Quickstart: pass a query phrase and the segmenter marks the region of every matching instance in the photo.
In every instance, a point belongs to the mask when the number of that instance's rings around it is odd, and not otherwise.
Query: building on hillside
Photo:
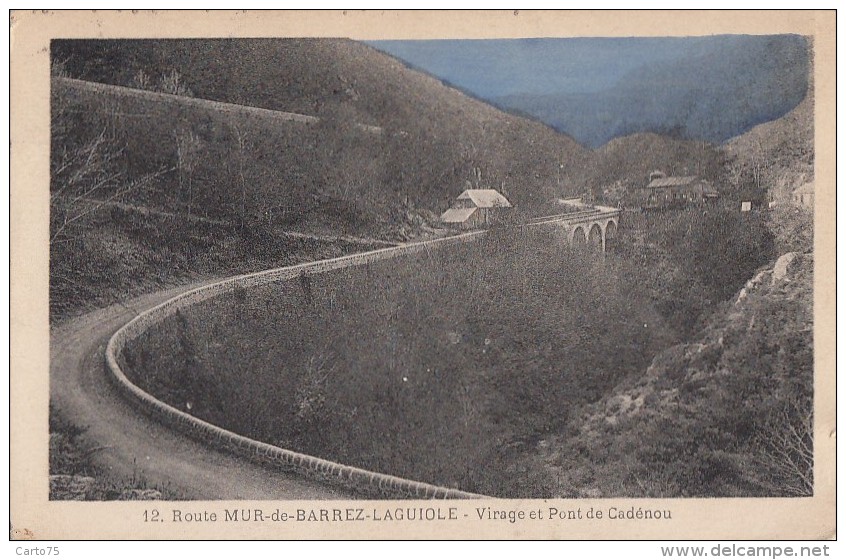
[[[660,208],[684,206],[691,203],[700,203],[713,201],[719,198],[719,191],[708,181],[695,176],[688,176],[668,177],[663,172],[653,171],[650,175],[650,181],[645,187],[641,187],[638,194],[642,208]]]
[[[494,189],[468,189],[461,193],[455,200],[450,208],[439,217],[443,223],[449,226],[464,229],[474,229],[488,226],[495,223],[501,219],[503,213],[508,211],[512,206],[504,196]]]
[[[813,182],[808,182],[795,189],[792,195],[792,200],[794,204],[807,208],[813,208],[814,204],[814,186]]]

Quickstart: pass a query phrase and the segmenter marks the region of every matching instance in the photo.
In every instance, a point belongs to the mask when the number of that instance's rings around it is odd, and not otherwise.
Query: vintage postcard
[[[835,13],[831,11],[227,12],[13,11],[11,16],[11,534],[13,539],[304,539],[322,538],[655,539],[830,539],[835,537]]]

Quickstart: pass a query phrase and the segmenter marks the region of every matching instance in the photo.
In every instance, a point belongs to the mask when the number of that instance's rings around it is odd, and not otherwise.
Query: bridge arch
[[[602,227],[599,223],[592,223],[589,230],[587,242],[591,249],[602,251],[604,248],[604,231]]]
[[[571,237],[571,246],[584,246],[587,241],[584,228],[581,226],[576,226],[573,230]]]
[[[565,229],[571,247],[590,247],[593,251],[605,253],[613,245],[618,234],[619,214],[621,210],[608,207],[598,207],[589,211],[585,211],[548,217],[547,222],[560,222]],[[547,223],[542,221],[536,223]]]

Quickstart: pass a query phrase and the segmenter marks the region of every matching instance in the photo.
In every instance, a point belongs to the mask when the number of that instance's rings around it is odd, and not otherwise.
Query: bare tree
[[[739,188],[742,184],[744,175],[744,170],[743,166],[738,159],[735,155],[726,168],[728,180],[731,186],[735,189]]]
[[[63,78],[70,77],[67,68],[67,64],[70,60],[70,58],[63,60],[51,60],[51,65],[50,69],[52,77],[58,77]]]
[[[193,175],[199,160],[200,151],[202,147],[202,143],[200,139],[192,130],[181,127],[177,127],[174,131],[177,155],[177,168],[180,192],[187,192],[187,214],[191,214],[193,202]]]
[[[750,168],[751,178],[755,187],[759,189],[763,187],[769,170],[772,165],[771,158],[764,146],[762,138],[755,138],[753,147],[749,150],[750,158]]]
[[[321,352],[310,357],[305,366],[305,370],[296,389],[295,396],[296,416],[297,420],[306,422],[316,419],[321,412],[326,400],[326,388],[327,382],[334,369],[332,365],[333,356],[331,352]]]
[[[152,79],[143,69],[139,69],[133,77],[131,81],[130,86],[134,88],[146,90],[150,90],[154,89]]]
[[[85,142],[73,135],[69,110],[61,95],[54,95],[52,107],[51,188],[50,193],[50,244],[63,243],[76,238],[81,228],[89,227],[89,218],[104,206],[118,200],[128,193],[146,187],[168,170],[163,169],[135,178],[128,178],[123,164],[124,150],[116,141],[110,123],[111,117],[107,116],[106,121],[96,134]]]
[[[801,406],[791,401],[778,412],[757,441],[761,466],[770,475],[764,483],[772,490],[782,494],[794,496],[809,496],[813,494],[813,409],[811,405]]]
[[[232,128],[236,143],[237,149],[238,177],[238,182],[240,194],[240,224],[242,229],[245,225],[247,212],[246,204],[247,192],[247,184],[245,172],[245,163],[246,153],[250,148],[247,134],[237,124],[233,124]]]
[[[473,142],[468,141],[461,144],[461,158],[464,164],[470,166],[470,179],[465,181],[466,188],[471,189],[477,189],[482,187],[482,167],[477,164],[481,157],[479,149]]]
[[[164,93],[189,97],[193,97],[194,93],[188,86],[180,74],[173,68],[169,74],[163,74],[160,79],[159,90]]]

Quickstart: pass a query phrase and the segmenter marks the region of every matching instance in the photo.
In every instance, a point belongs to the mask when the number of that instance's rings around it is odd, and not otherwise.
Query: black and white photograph
[[[302,36],[174,36],[60,35],[49,39],[49,116],[49,171],[48,245],[49,396],[43,395],[45,496],[49,505],[139,503],[133,522],[172,525],[209,517],[208,502],[250,500],[260,508],[211,511],[217,520],[263,521],[273,515],[296,521],[349,521],[326,503],[353,502],[371,522],[519,519],[522,500],[540,500],[539,516],[577,523],[589,503],[611,520],[673,521],[679,499],[778,498],[793,504],[820,497],[819,428],[834,421],[814,413],[821,372],[815,373],[815,298],[815,278],[823,255],[815,245],[815,196],[834,193],[833,173],[815,173],[815,96],[821,61],[814,31],[681,33],[666,25],[658,34],[546,34],[482,38]]]

